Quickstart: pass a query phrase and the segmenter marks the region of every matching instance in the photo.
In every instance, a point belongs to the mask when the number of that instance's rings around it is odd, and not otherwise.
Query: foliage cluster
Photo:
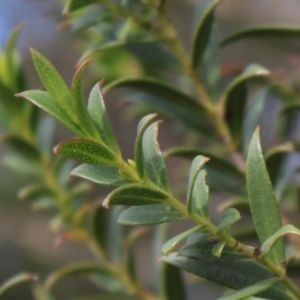
[[[82,299],[102,299],[185,300],[186,296],[181,269],[227,288],[219,299],[245,299],[255,296],[265,299],[300,299],[300,290],[289,276],[290,271],[297,271],[299,243],[292,235],[300,235],[300,231],[290,219],[290,214],[298,210],[298,182],[290,180],[297,170],[284,171],[289,154],[299,148],[292,134],[299,106],[299,91],[291,73],[282,78],[259,65],[253,64],[231,74],[224,74],[220,60],[220,52],[223,47],[245,37],[299,35],[299,28],[286,26],[253,27],[244,29],[220,41],[214,12],[222,0],[201,0],[197,13],[190,55],[184,48],[166,12],[167,0],[69,0],[65,6],[65,24],[84,37],[89,45],[81,57],[70,89],[53,65],[40,53],[31,49],[32,59],[45,90],[29,90],[15,50],[15,44],[20,28],[15,30],[0,57],[0,122],[8,132],[0,139],[16,151],[2,159],[4,164],[21,174],[31,178],[33,183],[24,187],[19,193],[19,198],[31,200],[35,209],[56,211],[51,223],[53,229],[63,233],[64,240],[73,239],[84,243],[95,255],[97,263],[76,263],[53,272],[42,284],[34,285],[34,296],[39,300],[55,299],[52,290],[58,281],[70,275],[86,275],[109,295]],[[134,104],[130,107],[134,114],[146,113],[138,125],[133,158],[125,161],[108,119],[104,101],[110,90],[121,89]],[[158,225],[155,241],[160,285],[158,294],[149,291],[139,279],[136,270],[135,242],[145,232],[142,226],[126,232],[115,222],[116,215],[118,224],[136,226]],[[184,145],[161,152],[157,138],[160,123],[156,115],[172,118],[182,126],[186,135],[190,137]],[[167,175],[165,160],[175,156],[191,161],[185,192],[174,193]],[[276,126],[276,142],[262,150],[259,125],[273,98],[280,99],[280,112]],[[92,88],[86,105],[82,85],[84,71],[92,56],[108,83],[101,81]],[[54,149],[56,156],[52,155],[54,124],[52,116],[78,136],[59,143]],[[86,194],[91,188],[86,180],[113,188],[102,203],[86,201]],[[165,242],[166,224],[186,219],[192,220],[195,226]],[[210,193],[222,191],[228,198],[219,207],[220,216],[218,223],[211,219]],[[19,282],[34,280],[34,275],[25,273],[18,275],[0,286],[0,298],[9,289]],[[260,246],[254,247],[243,242],[250,236],[257,238]],[[245,221],[239,228],[231,226],[241,219],[241,212]],[[52,117],[41,117],[39,107]],[[135,76],[127,78],[128,70],[134,70]],[[76,168],[68,158],[81,162]],[[73,177],[85,179],[76,181]]]

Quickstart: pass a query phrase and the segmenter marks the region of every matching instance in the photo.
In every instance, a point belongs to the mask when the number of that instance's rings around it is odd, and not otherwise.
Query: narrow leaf
[[[268,76],[270,72],[264,68],[258,65],[253,64],[246,68],[244,72],[239,76],[230,84],[225,93],[225,117],[230,129],[233,139],[236,144],[236,146],[240,146],[242,139],[242,132],[245,110],[247,99],[247,82],[250,80],[261,78]]]
[[[15,286],[21,283],[30,281],[32,282],[37,280],[37,278],[35,275],[27,273],[23,273],[18,275],[17,275],[9,279],[0,285],[0,297],[1,297],[9,290]]]
[[[64,14],[69,13],[84,7],[94,3],[98,2],[98,0],[68,0],[68,1],[65,7],[63,12]]]
[[[69,176],[73,176],[82,178],[93,182],[101,185],[122,186],[130,183],[131,182],[125,180],[119,173],[119,172],[118,168],[114,167],[106,166],[98,166],[86,164],[82,164],[74,169],[70,174]]]
[[[42,109],[57,119],[63,124],[76,134],[81,137],[84,137],[85,135],[79,127],[60,109],[57,105],[52,97],[48,92],[36,90],[29,90],[31,91],[26,91],[16,95],[17,97],[21,97],[26,99],[28,100]]]
[[[259,26],[244,28],[228,36],[224,39],[222,40],[221,45],[224,46],[231,44],[231,43],[247,37],[254,38],[261,38],[265,40],[267,39],[265,38],[285,38],[292,37],[299,38],[300,34],[300,27],[291,25],[290,26],[274,25],[269,25],[265,26]]]
[[[219,234],[224,230],[227,230],[230,226],[236,222],[241,219],[240,213],[234,208],[230,208],[227,210],[221,215],[217,231],[216,233]]]
[[[212,251],[218,241],[214,243],[209,236],[206,240],[202,238],[200,242],[188,245],[182,249],[177,253],[172,253],[167,256],[162,258],[162,260],[201,277],[214,282],[231,289],[238,290],[252,285],[267,279],[274,278],[274,275],[268,271],[265,267],[256,261],[251,259],[229,247],[225,246],[222,252],[222,257],[220,258],[213,255]],[[294,298],[282,283],[278,282],[278,284],[274,285],[270,288],[258,294],[257,297],[273,300],[292,300]]]
[[[107,115],[101,88],[103,81],[98,82],[100,83],[94,86],[90,94],[88,102],[88,111],[94,124],[98,131],[104,143],[117,154],[120,154],[120,150],[111,127],[111,125]]]
[[[170,189],[168,180],[167,175],[165,163],[163,157],[161,153],[157,139],[159,120],[149,126],[145,131],[143,137],[142,145],[144,161],[144,165],[148,178],[159,187],[163,189],[168,192]]]
[[[281,280],[280,278],[270,278],[257,283],[248,287],[242,289],[236,292],[230,294],[230,295],[219,298],[217,299],[220,300],[237,300],[248,299],[248,297],[254,296],[270,288]]]
[[[81,139],[71,139],[63,142],[58,145],[54,148],[54,153],[58,155],[58,153],[70,158],[86,163],[96,165],[108,165],[112,166],[118,164],[118,159],[107,147],[95,142],[89,140]]]
[[[178,211],[169,205],[165,204],[157,204],[153,205],[131,207],[123,211],[119,216],[117,221],[119,224],[126,225],[134,226],[139,225],[151,225],[164,223],[179,220],[185,219],[185,217]]]
[[[156,80],[150,79],[137,79],[129,78],[127,79],[123,79],[113,82],[105,88],[104,93],[116,88],[129,88],[137,92],[144,93],[136,100],[150,105],[173,118],[181,122],[186,126],[204,134],[205,136],[214,134],[213,128],[209,127],[209,122],[206,115],[205,110],[201,104],[189,96],[176,89],[173,88]],[[212,131],[208,132],[208,127]]]
[[[163,264],[161,273],[162,279],[161,278],[162,284],[162,293],[165,300],[185,300],[186,296],[185,287],[182,275],[180,269],[172,265],[168,264]]]
[[[286,225],[279,230],[264,242],[261,248],[261,252],[260,256],[261,258],[267,255],[275,245],[277,242],[283,240],[280,238],[288,234],[295,234],[299,236],[300,236],[300,230],[294,226],[289,224],[290,225]]]
[[[84,71],[90,61],[91,60],[85,60],[79,67],[73,79],[72,85],[72,89],[73,105],[75,113],[77,116],[80,123],[81,128],[83,128],[87,134],[87,136],[91,137],[93,139],[97,139],[99,136],[91,118],[87,110],[83,92],[82,87],[82,83]]]
[[[272,186],[266,167],[264,160],[260,143],[259,132],[259,127],[254,134],[249,149],[247,161],[247,184],[250,204],[252,215],[258,236],[262,244],[282,227],[278,204]],[[283,240],[281,239],[274,247],[268,255],[268,256],[275,264],[279,266],[281,261],[283,260],[285,256]]]
[[[130,206],[141,205],[154,204],[163,202],[167,200],[169,196],[168,195],[157,190],[152,188],[147,187],[137,184],[127,185],[127,186],[116,189],[107,196],[102,205],[107,208],[111,205],[126,205]]]
[[[213,247],[212,251],[213,255],[219,258],[221,257],[223,250],[226,244],[226,241],[220,241]]]
[[[220,0],[203,0],[199,9],[200,13],[199,14],[199,19],[193,39],[192,46],[192,67],[197,68],[201,62],[203,55],[205,51],[210,38],[214,17],[214,10],[217,5],[222,1]]]
[[[197,178],[200,171],[206,162],[209,161],[209,158],[199,155],[194,158],[190,169],[189,180],[188,184],[187,197],[187,204],[188,212],[190,213],[192,212],[193,202],[193,197],[192,199],[195,183]]]
[[[174,251],[178,245],[179,244],[191,234],[204,228],[206,226],[200,225],[195,227],[194,227],[174,237],[169,240],[163,245],[161,250],[164,254],[168,254]]]
[[[80,123],[76,114],[73,107],[73,102],[71,93],[69,89],[64,81],[58,72],[51,63],[47,59],[34,49],[31,49],[31,52],[35,67],[39,75],[39,76],[45,87],[57,105],[75,124],[79,125]]]
[[[65,267],[58,270],[49,275],[45,282],[45,286],[47,290],[52,290],[57,283],[61,280],[67,277],[77,275],[87,275],[98,274],[102,275],[113,276],[113,274],[107,269],[101,266],[95,264],[85,263],[77,263]]]
[[[142,118],[138,125],[137,136],[135,144],[135,160],[138,173],[141,179],[144,179],[145,177],[144,154],[143,156],[143,137],[145,132],[148,127],[153,121],[153,120],[156,116],[156,114],[152,114]]]

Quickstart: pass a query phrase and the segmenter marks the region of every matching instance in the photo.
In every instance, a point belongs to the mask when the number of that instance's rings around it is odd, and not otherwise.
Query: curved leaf
[[[248,287],[246,287],[236,292],[230,294],[230,295],[219,298],[217,299],[220,300],[238,300],[247,299],[252,296],[254,296],[270,288],[281,280],[281,278],[270,278],[257,283]]]
[[[107,208],[111,205],[124,205],[133,206],[138,205],[157,204],[166,201],[169,197],[168,195],[157,190],[152,188],[147,187],[137,184],[131,184],[133,185],[128,185],[124,187],[120,187],[109,194],[103,202],[103,206]]]
[[[65,267],[58,270],[49,275],[45,282],[45,286],[47,290],[52,290],[57,283],[61,280],[65,278],[70,276],[81,275],[93,275],[98,274],[104,276],[110,277],[114,277],[114,274],[112,273],[107,269],[101,266],[95,264],[87,263],[77,263]]]
[[[120,154],[120,150],[117,142],[114,135],[106,110],[102,92],[102,85],[104,81],[103,80],[96,84],[93,88],[89,96],[88,103],[88,111],[95,126],[99,133],[101,138],[105,144],[117,154]]]
[[[197,102],[191,97],[167,85],[152,79],[137,79],[129,78],[115,81],[104,88],[104,93],[116,88],[129,88],[137,92],[141,92],[147,96],[140,96],[137,101],[141,101],[154,107],[164,113],[181,122],[185,125],[207,136],[211,136],[214,132],[212,128],[209,128],[213,131],[208,132],[209,122],[206,115],[205,110],[201,104]]]
[[[284,226],[269,238],[264,242],[261,248],[261,252],[260,257],[261,258],[267,255],[271,250],[280,238],[288,234],[295,234],[299,236],[300,236],[300,230],[294,226],[289,224]]]
[[[22,97],[28,100],[57,119],[63,124],[76,134],[81,137],[84,137],[85,135],[79,127],[60,109],[52,97],[48,92],[37,90],[30,90],[15,95],[18,97]]]
[[[174,251],[178,245],[180,243],[190,235],[195,232],[198,231],[199,231],[205,227],[204,225],[200,225],[195,227],[194,227],[174,237],[169,240],[163,245],[161,250],[164,254],[168,254]]]
[[[261,148],[259,134],[259,127],[254,134],[249,149],[247,161],[247,183],[249,199],[252,215],[258,236],[262,244],[267,240],[282,227],[281,218],[278,205],[268,173],[266,167]],[[278,266],[280,266],[280,262],[284,259],[285,255],[283,240],[281,239],[267,256]]]
[[[224,230],[227,230],[230,226],[236,222],[241,219],[240,213],[234,208],[230,208],[227,210],[221,215],[218,227],[216,233],[219,234]]]
[[[220,0],[205,0],[201,1],[201,5],[199,9],[200,13],[199,14],[199,19],[193,39],[192,46],[192,67],[197,68],[201,62],[204,53],[208,43],[211,35],[211,31],[214,17],[214,10],[217,5],[222,1]]]
[[[96,165],[107,165],[111,166],[118,165],[119,159],[107,147],[95,142],[89,140],[83,139],[71,139],[60,143],[54,149],[54,154],[61,154],[67,157],[86,163]]]
[[[246,68],[243,73],[239,76],[230,84],[226,90],[225,95],[225,117],[227,122],[234,142],[239,147],[242,139],[242,132],[245,110],[247,99],[247,84],[248,80],[251,80],[261,78],[268,76],[270,72],[264,68],[258,65],[253,64]]]
[[[238,31],[228,36],[224,39],[222,40],[221,45],[224,46],[241,39],[249,37],[258,38],[260,37],[265,39],[270,37],[283,38],[292,37],[299,38],[300,34],[300,27],[298,26],[293,26],[271,25],[261,25],[263,26],[258,26],[245,28]]]
[[[179,220],[185,219],[185,217],[178,211],[169,205],[165,204],[157,204],[153,205],[131,207],[123,211],[119,216],[117,221],[119,224],[126,225],[134,226],[139,225],[151,225],[164,223]]]
[[[148,178],[159,187],[166,191],[170,191],[169,183],[167,175],[165,163],[161,153],[157,139],[158,132],[159,120],[149,126],[145,131],[143,136],[142,145],[143,154],[144,162],[144,167]]]
[[[68,1],[63,11],[64,14],[66,14],[74,11],[89,5],[95,3],[99,1],[97,0],[68,0]]]
[[[194,207],[194,201],[193,194],[196,181],[197,178],[199,174],[205,163],[209,161],[209,158],[199,155],[194,158],[190,169],[189,180],[188,184],[187,197],[187,208],[189,213],[191,213]],[[201,198],[196,200],[205,200],[204,202],[208,201],[207,197],[203,194],[203,195],[205,199],[202,199],[202,197],[199,197]],[[200,193],[202,193],[202,191],[200,188]],[[206,194],[209,192],[205,190]],[[208,215],[204,214],[204,217]],[[205,186],[203,188],[206,190]],[[202,211],[200,208],[200,212]],[[202,215],[203,215],[203,214],[199,214]]]
[[[81,128],[83,128],[87,134],[87,136],[92,138],[96,140],[99,136],[89,114],[87,110],[85,101],[82,88],[82,83],[84,71],[88,64],[89,64],[90,60],[86,60],[79,66],[77,71],[73,79],[71,91],[72,91],[73,104],[74,110],[77,116],[80,123]]]
[[[122,186],[127,184],[131,182],[125,180],[119,173],[119,172],[118,168],[114,167],[106,166],[98,166],[86,164],[82,164],[74,169],[70,174],[69,176],[73,176],[83,178],[98,184],[105,185],[118,186]]]
[[[153,122],[154,118],[156,118],[157,114],[152,114],[142,118],[138,125],[137,136],[135,144],[135,157],[136,167],[140,178],[143,179],[145,178],[144,156],[143,153],[143,137],[145,132],[149,125]]]
[[[219,258],[223,255],[222,254],[224,248],[226,244],[226,241],[220,241],[213,247],[212,251],[213,255]]]
[[[37,280],[37,278],[35,275],[27,273],[24,273],[17,275],[9,279],[0,285],[0,297],[2,297],[8,290],[21,283],[30,281],[32,282]]]

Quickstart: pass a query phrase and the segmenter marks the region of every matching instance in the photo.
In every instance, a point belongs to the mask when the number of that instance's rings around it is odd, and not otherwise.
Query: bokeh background
[[[54,269],[73,261],[93,260],[92,255],[83,247],[75,243],[69,242],[55,250],[53,242],[56,236],[50,229],[48,223],[51,214],[33,212],[28,203],[24,203],[17,200],[17,190],[26,183],[26,178],[22,178],[8,170],[0,164],[0,283],[9,277],[21,271],[29,271],[37,273],[42,279]],[[69,84],[72,79],[76,63],[84,47],[81,38],[67,30],[58,30],[57,27],[62,20],[61,14],[62,4],[59,0],[0,0],[0,47],[4,47],[9,34],[16,25],[24,22],[24,28],[21,33],[18,45],[26,72],[28,81],[31,88],[39,88],[41,85],[34,70],[29,53],[29,47],[33,47],[50,59]],[[296,0],[224,0],[217,10],[217,18],[220,24],[220,33],[223,37],[232,32],[245,26],[263,24],[285,24],[300,25],[300,2]],[[258,63],[272,70],[300,67],[300,41],[293,39],[287,39],[283,42],[274,38],[267,41],[249,38],[224,48],[222,54],[222,62],[243,65],[252,62]],[[169,0],[169,12],[185,44],[189,44],[193,22],[192,16],[196,5],[202,0]],[[108,109],[118,140],[122,143],[126,158],[132,156],[133,142],[137,121],[128,122],[124,126],[124,116],[115,99],[108,99]],[[153,273],[152,266],[153,258],[148,250],[151,246],[151,232],[139,242],[140,252],[140,273],[148,286],[153,287]],[[75,296],[84,295],[86,290],[90,295],[97,291],[94,287],[83,280],[67,280],[55,290],[60,299],[70,299]],[[189,289],[190,299],[215,299],[221,294],[216,285],[198,281],[191,284]],[[160,136],[161,148],[178,145],[181,138],[180,133],[173,130],[174,123],[166,121],[162,127]],[[6,300],[33,299],[28,285],[22,285],[9,292],[4,298]],[[57,141],[69,135],[58,127]],[[0,144],[0,159],[9,149]],[[95,188],[94,195],[103,193],[103,191]],[[291,65],[291,61],[299,63]],[[99,73],[99,80],[103,77]],[[4,130],[0,128],[0,134]]]

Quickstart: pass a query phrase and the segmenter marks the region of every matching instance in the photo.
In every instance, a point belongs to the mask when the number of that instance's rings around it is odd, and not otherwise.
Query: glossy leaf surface
[[[264,68],[258,65],[253,64],[246,68],[244,72],[233,81],[228,87],[225,93],[225,100],[226,104],[225,113],[225,117],[229,126],[233,139],[237,146],[239,146],[242,140],[242,132],[245,110],[247,99],[247,81],[251,80],[265,77],[271,73]]]
[[[213,23],[214,15],[214,10],[217,5],[222,1],[220,0],[203,0],[199,9],[200,13],[199,14],[199,19],[193,39],[192,46],[192,64],[193,68],[198,67],[201,62],[204,53],[210,38]]]
[[[206,279],[235,290],[241,289],[252,285],[267,279],[273,278],[273,274],[266,269],[261,264],[226,246],[224,247],[221,258],[214,256],[212,252],[214,247],[218,241],[214,243],[209,238],[205,240],[202,238],[200,242],[188,245],[177,253],[173,253],[166,257],[163,257],[163,261],[174,265],[182,269]],[[289,300],[293,299],[283,284],[278,283],[266,291],[258,294],[257,296],[265,299],[276,300],[280,300],[284,299]]]
[[[103,185],[120,186],[126,185],[127,184],[131,182],[125,180],[119,173],[118,168],[114,167],[106,166],[98,166],[86,164],[82,164],[74,169],[70,174],[70,176],[80,177],[81,178],[86,179],[95,183]]]
[[[219,234],[224,230],[228,229],[230,226],[242,218],[239,212],[234,208],[230,208],[227,210],[221,215],[217,231],[217,234]]]
[[[103,81],[99,82],[101,83],[95,85],[92,90],[89,96],[88,103],[88,111],[94,124],[98,131],[101,137],[105,144],[117,154],[120,153],[119,147],[112,130],[110,122],[108,118],[102,93],[102,87]]]
[[[166,204],[157,204],[153,205],[131,207],[123,211],[118,218],[118,224],[134,226],[139,225],[151,225],[169,222],[179,220],[185,219],[185,217],[181,215],[182,214],[172,207]]]
[[[71,139],[61,143],[55,147],[54,151],[56,154],[58,153],[70,158],[86,163],[94,165],[116,165],[119,159],[106,147],[102,145],[92,141],[83,139]]]
[[[278,204],[272,186],[266,167],[261,148],[259,134],[259,129],[257,129],[254,134],[250,144],[247,161],[247,183],[249,199],[252,215],[258,236],[262,244],[282,227]],[[283,240],[281,239],[274,247],[268,256],[275,264],[279,266],[281,261],[285,258],[285,256]]]
[[[167,175],[165,163],[159,147],[158,141],[157,140],[159,121],[157,121],[149,126],[145,131],[143,136],[142,145],[143,154],[144,162],[144,167],[148,178],[159,187],[166,191],[170,191],[169,183]]]
[[[138,173],[140,177],[141,178],[145,178],[145,168],[144,164],[143,145],[143,137],[145,132],[148,127],[153,121],[156,116],[156,114],[152,114],[142,118],[138,125],[137,136],[135,143],[135,160]]]
[[[147,187],[137,184],[131,184],[133,185],[128,185],[124,187],[119,188],[110,193],[104,201],[102,205],[108,208],[111,205],[127,205],[129,206],[153,204],[157,204],[167,200],[168,199],[168,195],[157,190],[152,188]]]

